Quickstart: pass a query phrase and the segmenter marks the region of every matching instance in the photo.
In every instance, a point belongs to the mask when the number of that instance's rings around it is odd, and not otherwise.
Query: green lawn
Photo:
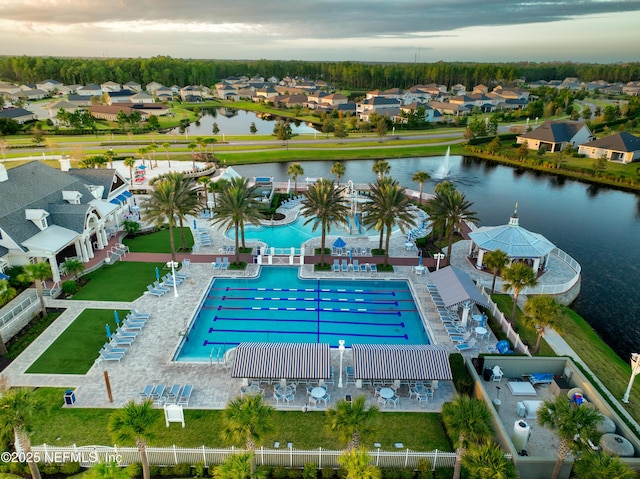
[[[128,246],[131,252],[164,253],[171,253],[169,234],[169,228],[161,229],[152,233],[139,235],[132,238],[124,238],[123,243]],[[186,226],[182,228],[185,235],[186,250],[190,251],[194,244],[194,240],[190,228]],[[181,234],[180,227],[174,229],[174,243],[177,252],[182,249]]]
[[[148,263],[119,261],[111,265],[105,266],[84,276],[83,279],[88,281],[72,299],[77,300],[129,301],[133,301],[142,295],[146,290],[147,285],[156,280],[155,271],[156,267],[160,268],[161,272],[166,263]]]
[[[32,444],[71,445],[109,445],[114,443],[107,430],[108,419],[114,410],[106,409],[62,408],[65,388],[40,388],[36,392],[44,404],[50,405],[50,409],[38,414],[33,425]],[[383,412],[376,427],[379,434],[363,445],[371,447],[373,442],[380,442],[383,449],[393,450],[393,443],[403,442],[404,446],[413,450],[424,451],[437,449],[448,451],[452,450],[442,426],[440,414],[430,413],[399,413]],[[157,447],[176,445],[184,447],[196,447],[204,445],[211,447],[225,447],[229,445],[220,438],[222,410],[199,410],[185,409],[185,429],[178,424],[173,424],[166,428],[160,409],[152,431],[154,437],[150,444]],[[340,447],[336,437],[324,431],[325,417],[321,410],[305,413],[297,411],[285,412],[277,411],[275,415],[276,432],[264,440],[264,445],[269,445],[278,440],[282,445],[291,442],[299,449],[334,448]]]
[[[116,325],[113,310],[100,310],[88,309],[83,312],[50,346],[31,366],[26,372],[30,373],[57,374],[86,374],[93,364],[102,345],[107,341],[105,324],[109,324],[111,331],[115,331]],[[120,318],[124,319],[128,311],[119,311]]]

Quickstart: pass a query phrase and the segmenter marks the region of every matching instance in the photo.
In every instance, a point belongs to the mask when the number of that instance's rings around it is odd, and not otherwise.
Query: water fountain
[[[449,175],[451,167],[450,162],[450,147],[448,147],[445,155],[443,163],[439,166],[434,176],[439,179],[445,179]]]

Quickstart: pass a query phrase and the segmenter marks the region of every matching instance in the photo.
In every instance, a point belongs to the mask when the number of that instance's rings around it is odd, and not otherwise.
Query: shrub
[[[306,463],[303,470],[302,477],[304,479],[317,479],[318,474],[318,470],[315,464],[313,463]]]
[[[81,469],[79,462],[64,462],[60,467],[60,473],[64,474],[65,475],[74,475],[79,473]]]
[[[206,477],[205,476],[207,471],[206,470],[206,466],[205,468],[204,462],[199,462],[194,465],[194,476],[198,478]]]
[[[459,394],[464,395],[471,395],[473,391],[473,381],[465,365],[463,356],[460,353],[450,354],[449,359],[450,365],[452,372],[454,384]]]
[[[426,479],[432,476],[432,464],[428,459],[424,458],[419,458],[417,466],[417,479]]]
[[[67,280],[62,283],[62,291],[64,295],[70,296],[74,294],[79,290],[79,286],[75,280]]]
[[[400,470],[399,468],[391,467],[384,467],[386,468],[382,468],[382,477],[385,479],[400,479],[401,475],[400,474]]]
[[[5,273],[9,278],[9,285],[17,289],[24,289],[30,286],[31,282],[26,280],[22,281],[20,280],[24,273],[24,268],[21,266],[13,266],[6,269]]]
[[[151,478],[152,477],[157,477],[162,475],[162,469],[164,469],[160,466],[152,465],[149,468]]]
[[[325,467],[321,469],[321,479],[333,479],[335,476],[336,470],[330,467]]]
[[[399,475],[400,479],[412,479],[414,478],[415,472],[412,468],[408,467],[405,467],[398,470]]]
[[[125,469],[126,472],[129,477],[134,478],[142,476],[142,467],[140,463],[130,463]]]
[[[191,476],[191,465],[187,463],[182,463],[175,465],[173,468],[173,475],[174,475],[178,477],[187,477]]]
[[[41,468],[42,472],[46,475],[55,475],[59,473],[60,469],[58,464],[56,463],[47,463]]]
[[[275,479],[285,479],[289,476],[288,475],[286,468],[282,466],[277,466],[273,468],[272,474],[272,478]]]
[[[290,479],[298,479],[302,478],[303,474],[303,470],[296,468],[289,468],[287,472],[287,478]]]

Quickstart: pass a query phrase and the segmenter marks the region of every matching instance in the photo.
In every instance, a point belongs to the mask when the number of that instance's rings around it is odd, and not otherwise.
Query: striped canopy
[[[238,378],[301,379],[330,379],[330,347],[328,343],[267,343],[251,342],[249,343],[240,343],[237,348],[235,362],[231,377]]]
[[[375,380],[453,380],[446,349],[440,346],[426,345],[393,345],[371,344],[352,344],[354,367],[354,375],[355,379]]]

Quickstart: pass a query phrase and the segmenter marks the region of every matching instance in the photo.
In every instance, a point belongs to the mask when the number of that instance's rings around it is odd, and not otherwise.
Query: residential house
[[[153,96],[147,92],[143,91],[131,95],[129,98],[130,102],[130,103],[139,104],[153,103],[154,101]]]
[[[226,100],[233,100],[235,101],[240,99],[237,88],[231,84],[224,82],[216,84],[216,94],[218,98]]]
[[[348,99],[346,96],[336,93],[325,95],[320,98],[320,103],[327,104],[334,107],[340,105],[348,103]]]
[[[153,81],[153,82],[148,83],[145,88],[145,89],[149,94],[153,94],[157,89],[163,87],[163,85],[157,82]]]
[[[203,92],[201,87],[192,85],[190,85],[185,87],[181,88],[180,92],[180,96],[182,101],[189,102],[199,102],[203,101]]]
[[[134,104],[124,104],[106,105],[96,104],[89,107],[89,111],[94,118],[110,121],[118,121],[118,115],[121,111],[128,116],[135,111],[139,111],[141,115],[141,120],[145,122],[148,118],[148,114],[143,111],[134,108]]]
[[[79,107],[86,107],[91,106],[91,98],[90,96],[69,94],[67,97],[67,101],[74,104]]]
[[[173,98],[173,91],[168,87],[162,87],[156,90],[155,89],[154,95],[156,99],[157,100],[161,102],[167,102],[172,100]]]
[[[373,113],[376,112],[381,115],[385,116],[385,110],[394,109],[395,114],[399,113],[399,108],[401,105],[401,100],[381,97],[374,97],[372,98],[366,98],[356,104],[356,111],[358,118],[364,121],[368,121],[369,116]],[[366,116],[367,120],[364,119]]]
[[[10,95],[18,93],[21,91],[20,87],[21,86],[6,82],[0,82],[0,95]]]
[[[9,96],[10,98],[14,99],[18,99],[26,102],[44,99],[50,96],[50,93],[39,89],[33,88],[21,88],[21,91]]]
[[[105,82],[100,85],[103,92],[118,92],[122,90],[122,89],[121,85],[113,81],[108,81],[106,82]]]
[[[485,94],[485,95],[489,92],[489,88],[485,85],[484,84],[480,84],[473,87],[472,92],[474,94]]]
[[[443,114],[428,104],[419,102],[414,102],[409,104],[401,106],[399,115],[393,117],[392,120],[395,123],[404,124],[408,122],[408,115],[417,112],[420,108],[424,108],[424,121],[431,123],[442,122],[444,118]]]
[[[255,91],[255,98],[259,101],[266,99],[273,98],[279,95],[278,91],[274,88],[276,87],[269,86]]]
[[[621,132],[578,145],[578,153],[586,155],[586,157],[595,159],[604,156],[609,161],[625,163],[629,163],[640,159],[640,137],[635,136],[627,132]]]
[[[474,108],[479,108],[483,112],[492,112],[495,108],[495,104],[499,101],[484,94],[469,94],[471,95],[461,94],[462,95],[452,96],[449,99],[449,103],[465,106],[471,110]]]
[[[38,120],[34,113],[22,108],[6,108],[1,110],[0,111],[0,118],[4,118],[11,119],[15,121],[20,124],[24,124],[26,122]]]
[[[138,83],[133,81],[130,81],[121,86],[125,89],[127,89],[134,92],[138,92],[142,90],[142,86]]]
[[[41,82],[36,82],[36,88],[43,91],[50,93],[58,90],[64,85],[60,82],[52,79],[48,79]]]
[[[280,107],[294,107],[298,105],[301,106],[307,101],[307,96],[298,94],[299,95],[279,95],[275,97],[272,97],[265,101],[270,102]]]
[[[447,102],[432,101],[429,104],[432,108],[438,111],[444,115],[463,116],[471,113],[471,108],[466,106],[462,104]]]
[[[640,94],[640,81],[631,81],[622,87],[622,93],[628,95],[632,96],[636,96]]]
[[[94,255],[94,250],[106,248],[110,236],[115,235],[120,226],[120,219],[127,206],[129,194],[126,180],[114,170],[68,170],[70,160],[61,160],[64,171],[55,169],[35,160],[8,170],[0,165],[0,215],[0,262],[9,266],[26,264],[44,259],[50,263],[54,281],[61,281],[60,265],[68,258],[77,258],[87,263]]]
[[[517,136],[517,143],[522,144],[526,140],[529,149],[536,150],[543,148],[550,152],[555,152],[562,151],[567,145],[576,146],[593,140],[594,136],[586,124],[581,122],[553,120],[549,120],[530,132]]]
[[[456,84],[456,85],[451,86],[450,90],[451,94],[451,96],[464,95],[467,93],[466,88],[464,85],[460,84]]]
[[[101,96],[103,92],[100,85],[94,84],[88,84],[77,89],[77,95],[90,97],[94,96],[99,97]]]
[[[107,91],[106,93],[108,97],[108,104],[110,105],[122,103],[131,103],[131,97],[135,94],[131,91],[122,89],[117,91]]]
[[[55,125],[58,125],[57,115],[60,110],[63,110],[68,113],[73,113],[79,110],[85,109],[84,107],[80,107],[74,103],[68,101],[63,99],[61,99],[53,102],[46,106],[49,114],[49,118],[52,120]]]

